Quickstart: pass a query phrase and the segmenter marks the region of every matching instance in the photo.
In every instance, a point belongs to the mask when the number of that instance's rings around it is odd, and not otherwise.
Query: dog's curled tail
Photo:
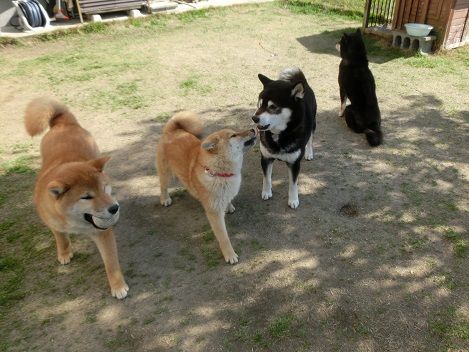
[[[204,128],[203,123],[198,115],[194,113],[187,111],[177,112],[174,116],[173,115],[170,119],[166,124],[163,132],[167,134],[169,133],[173,133],[178,130],[183,130],[196,136],[200,136],[202,133]]]
[[[297,67],[289,67],[280,72],[279,79],[279,80],[288,81],[294,83],[298,83],[300,82],[305,83],[306,79],[302,71]]]
[[[65,105],[49,97],[41,97],[33,100],[27,105],[25,112],[24,121],[26,130],[30,136],[34,136],[43,132],[48,127],[52,128],[58,121],[57,117],[61,116],[60,123],[77,124],[77,121],[73,115]]]
[[[364,131],[367,140],[370,146],[375,147],[381,145],[383,141],[383,135],[381,130],[379,129],[371,130],[373,129],[367,129]]]

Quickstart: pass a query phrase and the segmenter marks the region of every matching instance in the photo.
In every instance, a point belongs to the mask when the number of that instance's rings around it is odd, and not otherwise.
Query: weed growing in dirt
[[[34,159],[34,157],[24,155],[17,158],[7,162],[0,164],[0,171],[2,170],[6,175],[17,174],[32,174],[36,171],[31,167],[31,163]]]
[[[205,18],[209,16],[210,11],[206,9],[200,9],[202,10],[197,10],[185,12],[181,13],[176,16],[180,21],[184,23],[188,23]]]
[[[92,100],[96,106],[108,106],[112,112],[126,107],[136,110],[147,106],[147,102],[144,96],[140,94],[138,80],[118,84],[109,90],[104,90],[97,92],[97,93]]]
[[[468,241],[463,238],[462,236],[463,235],[458,233],[451,229],[447,229],[445,232],[444,237],[452,243],[453,247],[453,252],[455,256],[461,258],[465,257],[467,250],[469,246]]]
[[[183,94],[181,95],[185,96],[192,92],[201,94],[202,95],[206,94],[212,91],[211,87],[201,82],[200,76],[196,75],[192,75],[183,81],[179,84],[179,88],[181,89]]]
[[[467,320],[461,319],[457,315],[456,310],[452,305],[436,314],[436,316],[431,318],[428,323],[430,331],[444,340],[448,348],[454,347],[454,344],[461,341],[469,341],[469,323]]]
[[[331,17],[345,17],[356,20],[360,20],[363,16],[363,1],[357,0],[340,1],[336,0],[332,1],[306,0],[284,0],[279,3],[294,13],[298,13],[310,15],[319,15]]]

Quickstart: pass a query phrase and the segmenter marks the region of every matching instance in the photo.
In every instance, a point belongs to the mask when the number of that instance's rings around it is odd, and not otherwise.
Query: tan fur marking
[[[33,136],[42,132],[49,126],[49,130],[42,139],[41,148],[42,166],[37,178],[34,195],[37,212],[42,220],[54,234],[57,246],[57,256],[60,263],[68,264],[73,256],[68,233],[88,235],[95,241],[104,261],[112,295],[118,298],[124,298],[127,294],[128,287],[121,273],[114,236],[111,226],[117,222],[119,215],[118,211],[110,214],[109,208],[117,203],[106,190],[107,177],[101,172],[110,157],[100,157],[98,148],[91,134],[80,126],[72,113],[62,104],[50,98],[39,98],[30,102],[26,108],[24,120],[27,132]],[[95,225],[87,221],[85,215],[90,216]],[[107,229],[102,232],[94,226]]]
[[[226,129],[216,132],[201,140],[197,137],[202,131],[202,123],[198,115],[188,112],[181,112],[173,116],[168,122],[158,145],[156,162],[160,181],[160,201],[162,205],[169,206],[172,202],[168,192],[169,183],[172,174],[176,175],[192,196],[199,200],[203,206],[214,233],[217,239],[226,262],[233,264],[238,262],[238,257],[233,249],[227,233],[224,219],[225,211],[234,212],[234,206],[230,203],[239,191],[241,180],[241,169],[243,158],[243,154],[248,148],[243,144],[255,137],[255,132],[250,130],[238,133],[232,130]],[[205,172],[206,167],[219,173],[231,173],[235,175],[228,177],[220,177],[211,175]]]

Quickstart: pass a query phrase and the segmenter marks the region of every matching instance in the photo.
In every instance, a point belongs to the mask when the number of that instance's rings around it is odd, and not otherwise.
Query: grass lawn
[[[338,116],[339,96],[337,80],[339,59],[334,47],[343,32],[359,28],[363,1],[310,1],[309,6],[299,2],[275,3],[199,11],[178,15],[153,17],[108,25],[96,23],[75,31],[0,44],[0,284],[0,351],[464,351],[469,345],[468,215],[469,173],[469,47],[429,57],[415,56],[392,49],[369,37],[366,41],[383,119],[384,145],[370,150],[363,135],[352,134]],[[209,132],[226,126],[237,129],[249,128],[261,86],[256,74],[276,77],[281,69],[294,65],[301,66],[318,99],[318,127],[314,142],[315,160],[303,163],[299,181],[300,206],[296,211],[287,207],[287,170],[280,162],[273,165],[273,200],[261,201],[262,180],[258,147],[246,154],[242,188],[234,203],[237,212],[227,217],[227,229],[241,263],[232,267],[225,264],[199,204],[180,188],[173,188],[173,205],[166,209],[159,205],[158,181],[154,164],[155,149],[163,124],[174,112],[183,109],[194,110],[204,118]],[[23,129],[22,114],[27,101],[41,94],[52,94],[68,104],[84,127],[94,135],[104,154],[113,156],[106,169],[123,212],[116,230],[121,264],[131,292],[123,302],[111,298],[101,259],[92,241],[78,236],[72,238],[75,255],[70,265],[62,266],[56,261],[54,237],[38,220],[32,201],[34,178],[39,166],[39,138],[30,139]]]

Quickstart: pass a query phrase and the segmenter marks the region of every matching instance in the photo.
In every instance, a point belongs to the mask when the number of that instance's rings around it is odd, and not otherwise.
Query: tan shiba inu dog
[[[197,136],[203,132],[203,124],[198,116],[190,112],[179,112],[169,120],[164,128],[157,150],[157,168],[159,173],[161,194],[160,201],[163,206],[170,206],[172,201],[168,193],[168,188],[172,174],[176,175],[192,196],[199,200],[203,206],[213,231],[218,241],[225,260],[231,264],[238,263],[238,256],[233,249],[225,225],[225,212],[233,213],[235,209],[231,202],[238,193],[241,185],[241,170],[244,153],[255,144],[256,131],[252,129],[240,133],[229,129],[224,129],[214,133],[202,140]]]
[[[34,194],[34,198],[38,214],[55,236],[58,260],[62,264],[68,264],[73,256],[69,237],[70,233],[88,235],[94,240],[102,257],[113,296],[121,299],[127,296],[129,288],[123,277],[118,259],[117,248],[112,227],[119,219],[119,204],[111,195],[111,188],[103,171],[104,166],[110,157],[99,157],[99,150],[91,134],[81,127],[71,112],[62,104],[49,98],[39,98],[30,102],[25,111],[25,126],[28,133],[32,136],[42,133],[47,127],[51,128],[42,139],[41,144],[42,167],[37,177]]]

